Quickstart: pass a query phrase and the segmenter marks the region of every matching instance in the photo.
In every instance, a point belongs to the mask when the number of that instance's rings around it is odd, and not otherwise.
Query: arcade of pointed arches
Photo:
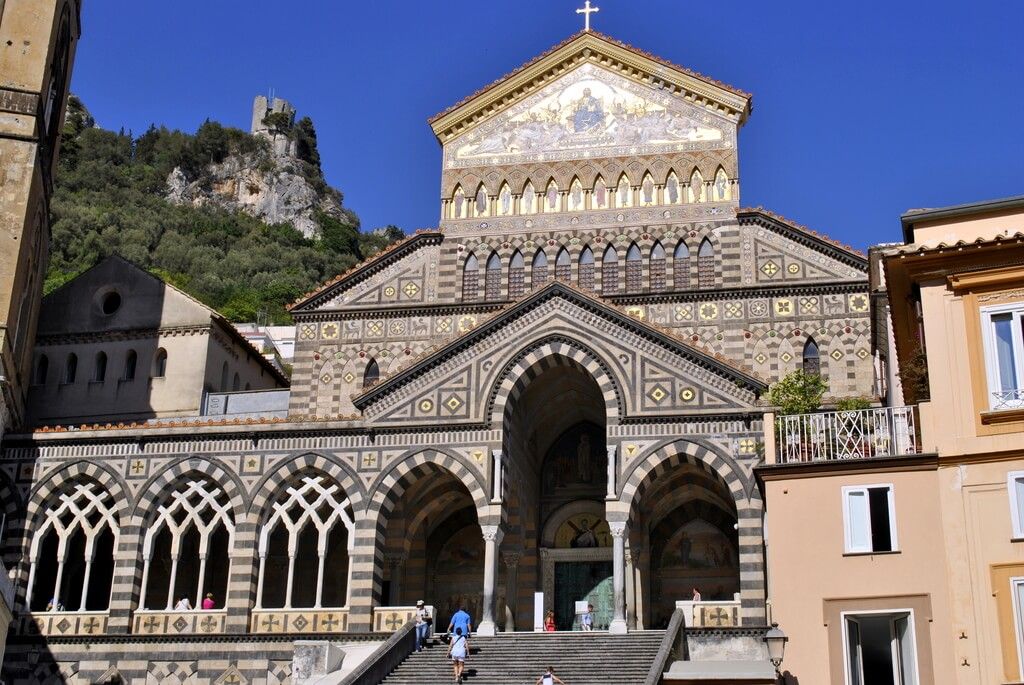
[[[500,181],[492,190],[481,180],[475,187],[465,188],[461,182],[456,184],[450,196],[442,201],[442,216],[448,219],[463,219],[631,208],[731,201],[737,197],[736,178],[730,178],[724,167],[719,165],[712,176],[706,179],[698,167],[694,167],[687,176],[680,178],[671,168],[664,178],[656,180],[651,171],[645,171],[635,184],[625,170],[609,184],[600,173],[586,187],[578,176],[573,176],[567,187],[561,189],[555,178],[551,177],[537,185],[530,179],[515,187],[507,180]]]

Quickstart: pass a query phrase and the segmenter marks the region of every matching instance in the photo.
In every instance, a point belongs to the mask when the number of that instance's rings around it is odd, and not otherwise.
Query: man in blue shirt
[[[448,630],[449,633],[453,633],[455,629],[461,627],[462,629],[462,634],[468,638],[471,635],[472,623],[470,615],[466,611],[462,604],[459,609],[452,617]]]

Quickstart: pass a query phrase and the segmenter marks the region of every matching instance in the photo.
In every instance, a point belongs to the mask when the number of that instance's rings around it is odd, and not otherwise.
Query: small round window
[[[102,298],[101,305],[102,312],[107,315],[112,315],[119,309],[122,303],[121,295],[115,291],[107,292]]]

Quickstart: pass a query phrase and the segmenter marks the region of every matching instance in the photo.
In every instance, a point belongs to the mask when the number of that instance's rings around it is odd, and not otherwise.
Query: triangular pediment
[[[600,69],[602,74],[612,74],[679,102],[686,102],[705,113],[711,113],[735,126],[741,125],[750,111],[752,97],[747,93],[656,57],[596,32],[581,32],[559,45],[431,119],[430,123],[440,142],[445,145],[511,109],[519,107],[522,102],[585,65]],[[648,97],[654,104],[660,99]]]
[[[618,308],[556,281],[511,306],[467,334],[438,349],[353,400],[370,424],[486,423],[490,417],[489,403],[515,360],[546,345],[575,350],[587,356],[607,374],[607,385],[616,387],[621,416],[659,416],[740,411],[752,408],[765,383],[751,372],[636,319]]]
[[[587,157],[607,157],[692,150],[733,149],[736,144],[736,123],[723,114],[711,111],[665,89],[635,80],[598,63],[584,61],[484,122],[455,137],[445,145],[445,167],[452,168],[482,164],[507,164]]]

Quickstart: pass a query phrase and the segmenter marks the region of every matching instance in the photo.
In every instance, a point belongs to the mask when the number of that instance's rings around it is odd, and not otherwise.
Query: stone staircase
[[[533,685],[548,665],[554,666],[556,674],[569,685],[643,685],[666,631],[639,631],[624,635],[610,635],[604,632],[508,633],[492,637],[473,637],[463,679],[466,685]],[[446,658],[447,647],[438,640],[434,640],[421,652],[412,654],[384,679],[383,685],[445,685],[453,682],[451,664]]]

